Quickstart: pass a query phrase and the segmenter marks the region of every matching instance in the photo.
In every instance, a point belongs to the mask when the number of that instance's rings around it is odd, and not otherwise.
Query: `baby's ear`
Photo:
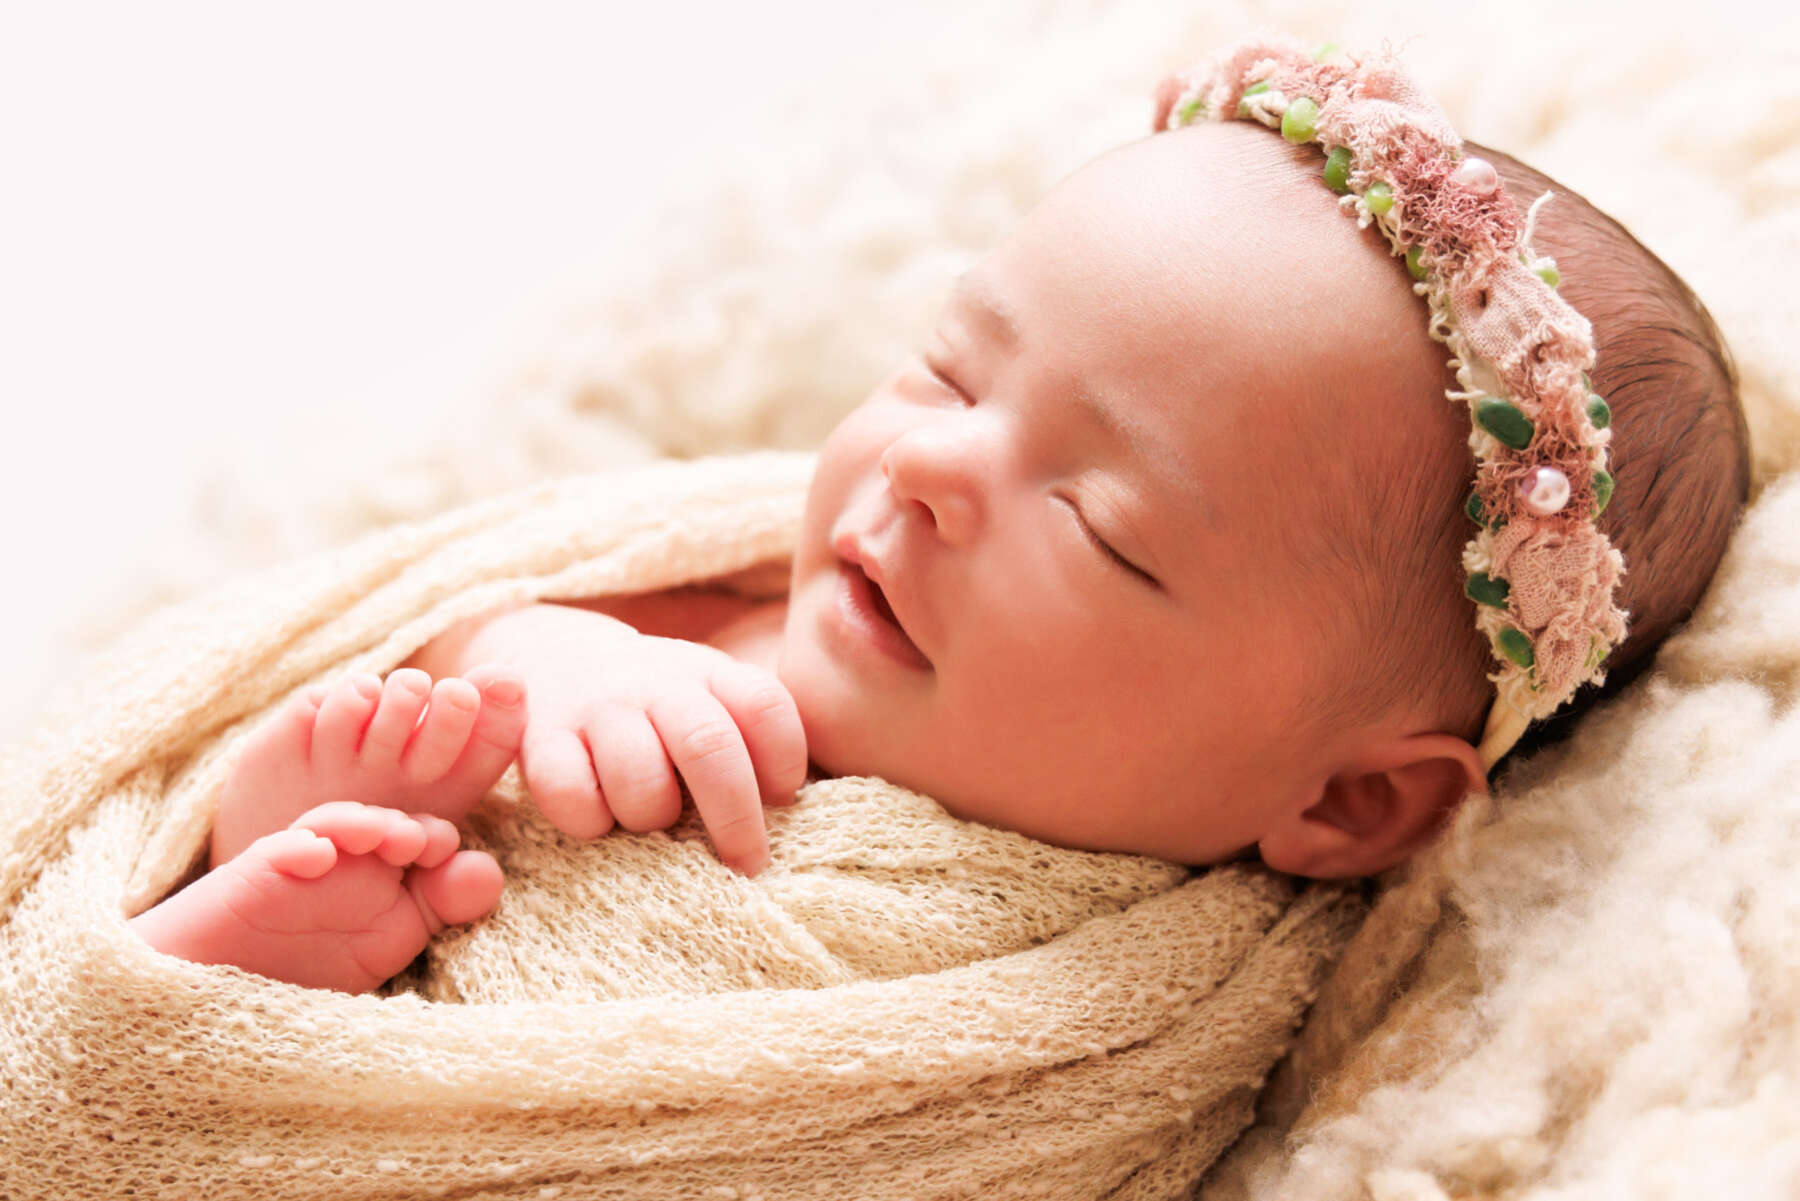
[[[1342,878],[1373,874],[1399,863],[1430,841],[1467,793],[1487,790],[1476,749],[1465,740],[1444,733],[1397,737],[1363,751],[1331,773],[1306,807],[1283,815],[1258,844],[1264,862],[1279,871],[1315,878]]]

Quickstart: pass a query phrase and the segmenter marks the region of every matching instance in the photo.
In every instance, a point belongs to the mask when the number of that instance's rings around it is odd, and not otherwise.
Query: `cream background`
[[[243,469],[258,484],[301,461],[313,482],[347,470],[328,445],[349,441],[360,464],[442,422],[454,399],[480,394],[522,333],[574,282],[603,280],[622,252],[652,226],[665,194],[709,188],[708,165],[747,130],[766,138],[778,125],[780,103],[822,78],[895,63],[931,37],[930,6],[847,5],[811,0],[739,5],[201,4],[80,3],[0,7],[0,407],[8,420],[0,461],[0,536],[13,580],[0,598],[1,733],[18,727],[31,699],[93,629],[142,604],[267,555],[268,528],[238,531],[238,551],[219,557],[187,546],[196,525],[244,520],[244,489],[226,478]],[[293,500],[251,489],[278,516]]]

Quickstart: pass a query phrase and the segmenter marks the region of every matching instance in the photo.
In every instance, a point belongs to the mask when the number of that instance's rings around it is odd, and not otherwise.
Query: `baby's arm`
[[[465,674],[479,664],[509,669],[525,680],[527,724],[518,762],[535,802],[554,826],[575,837],[598,837],[616,824],[639,832],[669,827],[681,813],[681,783],[685,784],[722,860],[752,875],[766,862],[768,850],[761,805],[785,803],[805,779],[805,738],[792,697],[772,674],[701,643],[643,635],[611,616],[563,605],[540,604],[464,621],[422,648],[408,663],[438,678]]]

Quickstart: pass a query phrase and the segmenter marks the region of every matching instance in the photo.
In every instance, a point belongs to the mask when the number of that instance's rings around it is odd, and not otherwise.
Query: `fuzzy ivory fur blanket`
[[[502,858],[510,888],[490,919],[443,936],[391,995],[348,997],[170,959],[137,942],[124,921],[180,883],[203,853],[211,808],[242,734],[298,687],[354,669],[385,670],[458,618],[521,599],[637,591],[725,577],[754,588],[788,552],[810,469],[809,455],[757,455],[654,467],[536,488],[305,560],[167,613],[137,633],[0,779],[0,1197],[820,1197],[1180,1197],[1250,1120],[1253,1099],[1363,907],[1354,889],[1295,884],[1249,865],[1198,874],[1147,859],[1066,851],[953,819],[931,801],[869,778],[823,781],[771,818],[772,866],[749,882],[717,863],[697,826],[577,843],[560,837],[503,786],[477,814],[474,838]]]

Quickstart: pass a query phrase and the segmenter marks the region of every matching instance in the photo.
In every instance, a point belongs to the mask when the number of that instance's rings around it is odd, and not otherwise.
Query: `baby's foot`
[[[130,923],[157,950],[196,962],[234,965],[267,977],[310,987],[364,993],[400,972],[444,926],[473,920],[494,908],[503,884],[496,860],[483,852],[459,851],[456,827],[439,817],[338,801],[315,808],[286,829],[257,839],[246,851]]]
[[[482,798],[517,755],[525,720],[522,685],[514,674],[479,667],[466,678],[446,677],[433,685],[428,675],[416,669],[397,669],[383,682],[372,674],[361,674],[297,695],[269,724],[251,735],[225,786],[214,825],[210,864],[215,867],[232,859],[262,835],[283,829],[321,803],[347,801],[433,815],[455,822]]]

